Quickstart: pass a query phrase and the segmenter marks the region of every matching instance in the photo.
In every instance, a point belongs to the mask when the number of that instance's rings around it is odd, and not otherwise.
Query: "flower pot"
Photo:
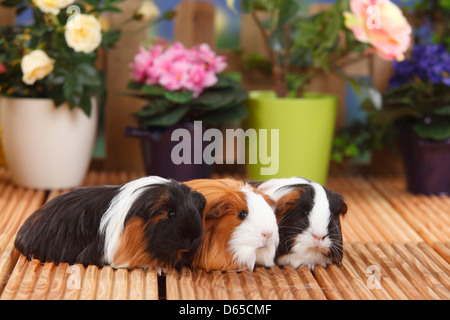
[[[205,128],[201,127],[196,129],[193,123],[183,123],[171,126],[167,128],[138,128],[128,127],[124,130],[126,136],[138,138],[140,141],[145,171],[147,175],[155,175],[180,181],[185,181],[193,179],[210,178],[210,166],[202,160],[196,165],[194,158],[195,153],[203,155],[205,144],[202,139]],[[191,138],[189,144],[191,159],[190,163],[177,163],[172,157],[172,151],[182,141],[171,141],[172,133],[178,129],[183,129]],[[200,135],[200,139],[194,139]]]
[[[284,177],[299,176],[311,179],[325,185],[327,180],[337,111],[337,97],[330,95],[308,93],[305,98],[277,98],[273,91],[255,91],[250,93],[248,101],[249,115],[246,125],[248,129],[255,129],[258,136],[258,144],[260,144],[261,130],[266,129],[269,137],[271,130],[278,129],[279,139],[278,148],[272,148],[272,144],[277,140],[268,138],[268,152],[278,152],[278,171],[267,175],[264,170],[268,165],[259,156],[256,163],[252,164],[247,162],[247,172],[250,180],[265,180]]]
[[[91,116],[87,117],[80,108],[76,108],[71,111],[66,103],[56,107],[52,99],[18,98],[2,97],[0,105],[0,116],[2,132],[2,140],[7,166],[13,180],[17,185],[42,189],[63,189],[75,187],[80,185],[89,167],[96,134],[98,111],[97,102],[93,98]]]
[[[407,190],[413,193],[430,195],[433,194],[443,194],[450,195],[450,139],[443,141],[436,141],[419,137],[407,123],[398,124],[402,156],[404,167],[405,177],[407,185]]]

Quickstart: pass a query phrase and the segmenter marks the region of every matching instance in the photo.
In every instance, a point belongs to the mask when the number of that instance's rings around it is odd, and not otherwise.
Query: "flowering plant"
[[[241,0],[241,11],[251,14],[264,37],[272,68],[275,90],[278,96],[301,96],[315,77],[319,75],[334,72],[345,77],[349,78],[343,71],[343,67],[365,57],[370,53],[377,52],[384,60],[402,60],[410,44],[411,27],[398,7],[389,0],[337,0],[329,9],[317,14],[311,15],[307,13],[307,7],[297,0]],[[234,0],[226,0],[229,7],[234,8]]]
[[[70,108],[79,107],[89,116],[91,108],[91,97],[103,93],[102,77],[95,65],[99,49],[108,49],[114,45],[121,35],[121,28],[105,28],[106,23],[102,16],[103,12],[122,12],[116,5],[123,0],[86,0],[82,1],[64,0],[2,0],[0,4],[9,7],[16,7],[18,12],[30,7],[33,14],[33,21],[31,25],[21,25],[4,27],[0,27],[0,94],[5,96],[24,97],[52,98],[57,106],[65,102],[69,103]],[[121,25],[134,20],[155,19],[151,22],[156,24],[159,20],[172,18],[172,13],[165,13],[161,18],[153,19],[160,13],[154,10],[152,14],[144,5],[133,13],[133,16],[125,20]],[[148,6],[147,0],[144,4]]]
[[[401,62],[394,63],[394,75],[390,80],[390,87],[383,95],[383,109],[371,109],[371,121],[375,123],[392,123],[402,120],[412,123],[414,130],[419,137],[436,140],[445,140],[450,138],[450,53],[444,44],[417,44],[414,48],[410,57]]]
[[[141,126],[169,126],[179,122],[186,121],[200,120],[206,122],[217,123],[227,121],[241,120],[246,116],[247,112],[244,102],[247,97],[247,93],[241,89],[237,80],[229,75],[221,74],[227,66],[225,57],[218,55],[206,44],[200,44],[190,48],[185,48],[183,44],[177,42],[170,46],[159,44],[152,45],[147,49],[141,46],[133,61],[130,65],[132,71],[131,78],[128,88],[140,92],[131,94],[146,99],[147,103],[143,109],[135,113],[134,116]]]
[[[416,1],[413,9],[404,8],[409,14],[413,22],[415,43],[412,52],[402,61],[393,62],[394,73],[389,82],[389,88],[383,93],[381,106],[377,106],[370,100],[365,101],[363,105],[367,115],[366,122],[357,121],[343,130],[335,140],[333,159],[340,163],[345,157],[352,158],[379,148],[394,141],[396,125],[402,123],[412,127],[413,131],[422,138],[440,141],[450,139],[450,42],[448,36],[449,25],[447,17],[450,12],[450,1]]]

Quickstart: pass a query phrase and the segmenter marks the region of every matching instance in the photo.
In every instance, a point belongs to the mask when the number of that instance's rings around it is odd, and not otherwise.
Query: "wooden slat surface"
[[[225,300],[234,299],[297,300],[352,299],[359,300],[421,299],[431,300],[450,300],[450,197],[414,195],[406,191],[403,179],[388,177],[333,177],[329,179],[328,187],[344,195],[349,209],[342,222],[344,242],[344,257],[342,266],[316,267],[313,272],[304,267],[294,268],[289,266],[268,268],[258,267],[253,271],[204,272],[198,269],[167,270],[159,275],[156,270],[100,268],[93,266],[42,263],[36,260],[28,261],[14,249],[14,237],[24,220],[41,205],[68,190],[52,190],[48,192],[17,187],[10,182],[9,175],[4,169],[0,169],[0,299],[50,299],[92,300],[127,299],[166,299],[170,300],[189,299],[212,299]],[[82,185],[120,184],[141,176],[139,173],[108,172],[90,172]]]

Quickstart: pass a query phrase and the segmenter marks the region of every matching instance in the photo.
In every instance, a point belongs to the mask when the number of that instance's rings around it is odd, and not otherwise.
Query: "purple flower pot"
[[[450,195],[450,139],[443,141],[437,141],[421,138],[414,132],[410,125],[403,124],[399,126],[401,149],[408,191],[415,193],[428,195],[437,194]]]
[[[146,175],[155,175],[167,178],[171,178],[180,181],[185,181],[195,179],[210,178],[210,165],[204,163],[203,158],[200,164],[194,164],[194,156],[195,152],[203,154],[205,144],[202,139],[200,145],[198,139],[194,141],[194,123],[184,123],[182,124],[177,124],[167,128],[151,128],[153,129],[126,127],[125,132],[126,136],[139,138],[141,143],[143,159],[145,168]],[[175,164],[172,158],[172,149],[180,143],[180,141],[171,141],[172,132],[177,129],[185,129],[190,133],[191,139],[190,148],[191,146],[191,156],[192,160],[190,164],[187,163]],[[202,136],[205,129],[202,127]],[[200,148],[202,150],[195,150]]]

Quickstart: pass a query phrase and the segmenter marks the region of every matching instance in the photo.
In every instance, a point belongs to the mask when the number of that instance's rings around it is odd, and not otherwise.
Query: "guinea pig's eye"
[[[304,210],[304,215],[308,215],[308,211],[306,210]]]
[[[244,210],[241,210],[238,214],[239,219],[243,220],[244,219],[245,219],[248,213]]]
[[[175,216],[175,212],[171,211],[170,210],[167,214],[168,218],[171,218]]]

